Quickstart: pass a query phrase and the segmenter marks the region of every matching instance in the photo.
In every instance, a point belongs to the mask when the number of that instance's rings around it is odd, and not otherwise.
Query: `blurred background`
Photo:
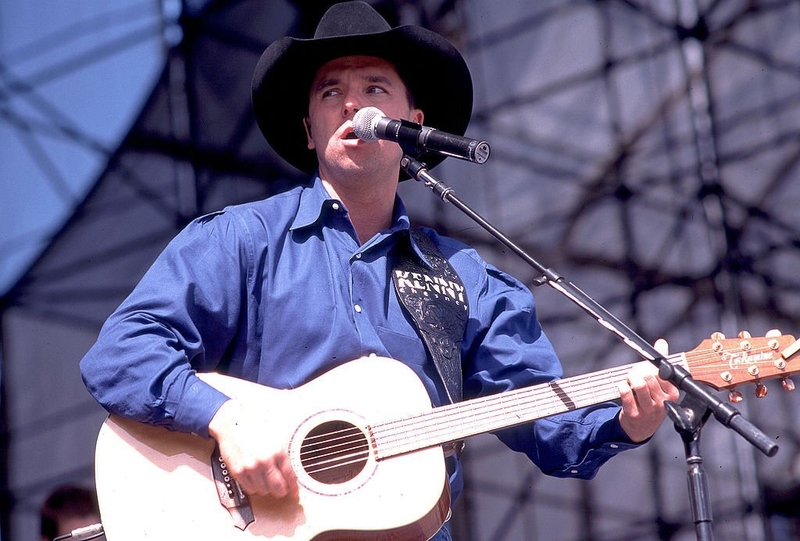
[[[669,338],[672,352],[691,351],[717,330],[732,338],[745,329],[758,338],[774,327],[793,335],[800,331],[800,73],[800,3],[796,0],[384,0],[371,3],[391,22],[421,24],[447,36],[461,49],[472,71],[477,96],[469,135],[490,141],[493,156],[483,167],[451,160],[434,170],[458,195],[543,264],[571,280],[646,339]],[[257,58],[271,41],[286,34],[308,38],[331,1],[318,0],[72,0],[0,1],[0,536],[5,541],[37,538],[41,503],[56,487],[71,483],[92,488],[94,443],[105,414],[84,390],[76,366],[107,316],[129,292],[165,244],[187,221],[200,214],[283,191],[304,177],[275,157],[256,128],[250,109],[250,81]],[[683,445],[668,421],[648,445],[613,459],[592,482],[551,479],[486,435],[469,440],[464,456],[468,483],[452,523],[459,540],[694,540]],[[800,540],[799,398],[776,379],[764,382],[767,397],[756,399],[752,382],[737,388],[745,398],[736,408],[781,446],[775,458],[764,456],[712,418],[704,428],[701,445],[709,482],[715,534],[723,540]],[[567,377],[638,361],[635,353],[552,288],[536,286],[537,273],[424,186],[408,180],[400,188],[413,219],[476,246],[484,257],[528,283],[536,296],[543,325],[561,355]],[[787,371],[799,370],[793,357]]]

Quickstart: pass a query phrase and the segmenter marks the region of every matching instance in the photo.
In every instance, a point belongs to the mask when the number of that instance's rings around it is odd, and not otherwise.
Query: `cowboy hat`
[[[414,106],[424,111],[426,126],[462,136],[468,125],[472,110],[473,87],[469,70],[459,51],[442,36],[418,26],[408,25],[392,28],[369,4],[359,1],[334,4],[323,16],[312,39],[280,38],[269,45],[258,61],[252,82],[252,96],[255,118],[268,143],[288,163],[309,174],[313,173],[318,166],[315,152],[308,149],[303,119],[307,116],[310,86],[318,69],[327,62],[344,56],[359,55],[380,57],[393,63],[415,102]],[[420,158],[431,168],[445,159],[442,155],[427,154]]]

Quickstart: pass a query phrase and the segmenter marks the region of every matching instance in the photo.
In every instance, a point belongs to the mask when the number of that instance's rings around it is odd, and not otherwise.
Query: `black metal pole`
[[[696,400],[692,395],[686,394],[681,404],[667,403],[666,408],[668,415],[673,421],[676,430],[680,435],[683,442],[687,467],[687,486],[690,497],[690,506],[697,539],[701,541],[712,541],[714,537],[712,527],[712,514],[710,494],[707,477],[703,464],[704,460],[700,452],[700,440],[702,427],[710,415],[710,411]]]

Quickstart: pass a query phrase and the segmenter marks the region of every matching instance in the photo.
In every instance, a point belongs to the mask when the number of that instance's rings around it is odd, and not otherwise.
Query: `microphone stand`
[[[574,284],[551,269],[543,266],[506,236],[457,197],[453,189],[431,175],[424,164],[406,153],[401,160],[401,167],[408,175],[429,188],[444,201],[451,203],[516,254],[541,275],[533,282],[538,286],[547,284],[565,296],[594,318],[601,326],[617,335],[624,343],[659,368],[659,376],[686,393],[683,405],[670,403],[667,410],[684,442],[686,461],[689,466],[688,481],[694,522],[698,540],[707,541],[712,540],[710,501],[702,457],[699,451],[700,432],[704,422],[712,413],[723,426],[733,430],[767,456],[772,457],[778,450],[778,446],[759,429],[747,420],[732,406],[716,397],[708,387],[697,382],[683,367],[669,363],[655,348]]]

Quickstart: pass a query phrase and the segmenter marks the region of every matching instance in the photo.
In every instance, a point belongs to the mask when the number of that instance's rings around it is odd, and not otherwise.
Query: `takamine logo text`
[[[723,352],[723,359],[732,370],[744,365],[752,365],[764,362],[768,362],[772,360],[772,352],[766,351],[767,352],[752,353],[744,351],[734,353],[730,352]]]

